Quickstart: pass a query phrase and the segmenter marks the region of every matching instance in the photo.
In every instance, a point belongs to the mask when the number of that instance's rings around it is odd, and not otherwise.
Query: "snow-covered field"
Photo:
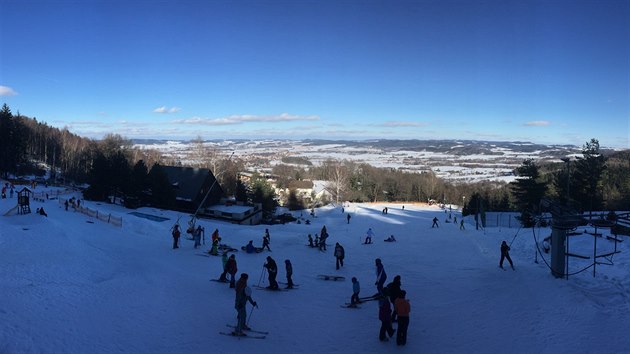
[[[338,206],[318,209],[311,225],[301,224],[241,226],[210,220],[199,221],[206,229],[206,245],[195,251],[192,241],[182,238],[182,248],[173,251],[169,229],[179,217],[184,228],[189,216],[145,207],[136,211],[171,219],[161,223],[130,215],[130,211],[117,206],[86,202],[90,208],[123,217],[123,227],[116,227],[76,212],[64,210],[57,201],[32,202],[32,210],[44,205],[49,217],[34,214],[0,217],[0,353],[406,353],[630,353],[630,239],[620,243],[612,265],[598,265],[595,278],[591,269],[566,279],[555,279],[543,262],[534,263],[534,236],[548,236],[549,230],[488,229],[477,232],[470,223],[464,232],[452,223],[445,223],[445,212],[435,207],[391,204],[351,204],[344,209],[353,216],[349,224]],[[253,289],[253,297],[260,307],[252,311],[248,304],[249,326],[270,333],[265,339],[241,339],[217,334],[236,322],[233,289],[211,280],[222,272],[221,258],[200,256],[209,246],[209,234],[218,227],[224,243],[239,247],[251,239],[259,246],[266,226],[270,230],[272,251],[256,254],[235,253],[239,271],[250,273],[249,286],[267,283],[261,276],[266,256],[273,256],[280,268],[278,280],[284,281],[284,259],[292,259],[295,283],[300,284],[297,290],[277,292]],[[363,303],[360,309],[341,309],[352,293],[351,277],[356,276],[362,284],[361,296],[369,296],[376,292],[374,259],[381,257],[390,281],[399,274],[412,306],[407,346],[398,348],[394,341],[380,342],[377,303]],[[326,253],[305,246],[307,233],[316,234],[325,224],[331,236]],[[500,241],[513,241],[511,255],[517,271],[498,269]],[[332,248],[339,241],[346,249],[346,266],[336,272]],[[577,236],[585,239],[570,242],[576,253],[592,255],[592,236]],[[377,233],[372,246],[359,242],[369,226]],[[338,274],[346,277],[345,281],[318,280],[316,274]],[[16,204],[17,199],[1,199],[0,216]],[[590,261],[570,259],[571,272],[579,270]],[[598,241],[602,253],[612,248],[614,243],[603,238]],[[395,244],[381,241],[392,233],[399,240]],[[440,228],[431,228],[431,218],[438,216]],[[380,211],[386,206],[390,209],[387,216]]]

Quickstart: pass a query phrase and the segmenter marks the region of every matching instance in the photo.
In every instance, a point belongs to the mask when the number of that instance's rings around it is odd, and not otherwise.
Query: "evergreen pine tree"
[[[531,227],[535,225],[534,217],[539,211],[539,206],[542,199],[545,195],[547,190],[547,184],[541,181],[538,167],[532,159],[526,159],[516,170],[517,179],[510,184],[512,188],[512,194],[514,197],[515,203],[521,212],[521,222],[524,227]]]

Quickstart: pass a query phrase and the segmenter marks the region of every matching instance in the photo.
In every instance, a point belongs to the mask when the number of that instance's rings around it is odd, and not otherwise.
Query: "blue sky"
[[[56,1],[0,0],[0,101],[20,113],[88,137],[99,138],[110,132],[133,138],[229,138],[428,139],[437,138],[524,141],[581,145],[596,137],[602,146],[630,147],[630,2],[625,0],[573,1],[462,1],[168,1]]]

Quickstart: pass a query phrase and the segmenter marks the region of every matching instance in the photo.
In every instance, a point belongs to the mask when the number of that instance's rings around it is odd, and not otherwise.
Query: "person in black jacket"
[[[336,257],[336,269],[339,270],[340,266],[343,267],[343,261],[345,257],[345,250],[337,241],[334,252],[334,256]]]
[[[267,256],[267,261],[264,266],[267,270],[268,272],[268,276],[269,284],[271,284],[267,287],[275,290],[279,288],[276,278],[278,270],[276,262],[271,258],[273,257]]]
[[[393,307],[395,300],[399,297],[402,290],[401,289],[401,277],[400,275],[396,275],[393,281],[387,285],[387,293],[389,296],[390,302],[392,303],[392,307]],[[391,321],[393,322],[397,322],[397,313],[395,309],[396,308],[394,308],[391,315]]]
[[[503,269],[503,265],[504,259],[507,259],[510,264],[511,267],[514,271],[514,266],[509,254],[510,248],[507,244],[504,240],[501,245],[501,255],[499,267]]]

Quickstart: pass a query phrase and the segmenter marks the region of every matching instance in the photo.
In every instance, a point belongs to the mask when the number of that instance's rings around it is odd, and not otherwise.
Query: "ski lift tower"
[[[582,216],[573,211],[569,208],[565,207],[554,201],[545,198],[542,202],[542,206],[550,212],[552,216],[551,255],[551,273],[557,278],[561,278],[566,275],[568,280],[568,272],[565,274],[567,255],[567,250],[568,246],[567,239],[567,231],[575,229],[583,220]]]

